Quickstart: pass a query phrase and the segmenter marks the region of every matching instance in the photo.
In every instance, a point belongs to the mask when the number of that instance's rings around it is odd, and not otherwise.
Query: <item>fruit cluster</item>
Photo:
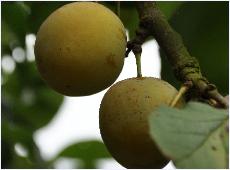
[[[62,94],[69,96],[84,96],[94,94],[112,85],[120,74],[124,63],[126,46],[126,40],[125,29],[119,18],[111,11],[102,5],[91,2],[76,2],[65,5],[53,12],[44,22],[41,26],[38,32],[35,47],[36,65],[42,77],[50,87]],[[100,108],[99,119],[101,135],[104,142],[113,157],[126,168],[161,168],[167,164],[169,160],[164,156],[150,137],[148,125],[148,116],[152,112],[160,105],[164,104],[168,105],[178,91],[165,81],[156,78],[148,77],[138,77],[124,80],[117,83],[110,88],[104,96]],[[178,101],[178,106],[182,105],[183,101]]]

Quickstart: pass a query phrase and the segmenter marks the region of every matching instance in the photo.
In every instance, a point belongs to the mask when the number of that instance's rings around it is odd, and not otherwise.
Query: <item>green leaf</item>
[[[215,84],[218,87],[219,91],[225,95],[228,94],[228,83],[229,79],[228,70],[228,46],[229,48],[228,39],[228,27],[229,23],[228,12],[228,2],[185,2],[180,6],[174,14],[169,21],[173,28],[181,35],[186,46],[191,55],[196,57],[200,64],[203,75],[208,78],[210,82]],[[161,51],[162,67],[162,71],[161,75],[163,79],[169,82],[173,85],[178,88],[180,86],[179,82],[175,79],[170,65],[168,61]]]
[[[95,140],[91,140],[89,141],[85,141],[74,144],[66,148],[59,154],[58,153],[59,158],[61,156],[65,157],[76,158],[81,159],[87,161],[95,160],[101,158],[106,158],[110,157],[110,155],[105,146],[102,142]]]
[[[223,132],[223,126],[225,126],[228,119],[228,115],[226,110],[216,109],[208,105],[194,102],[192,102],[187,104],[185,108],[179,109],[163,106],[160,107],[155,111],[151,114],[150,121],[150,132],[152,139],[156,142],[163,154],[171,159],[178,168],[227,168],[228,164],[228,151],[225,146],[223,137],[221,137],[220,132],[224,133]],[[228,134],[225,127],[225,136]]]

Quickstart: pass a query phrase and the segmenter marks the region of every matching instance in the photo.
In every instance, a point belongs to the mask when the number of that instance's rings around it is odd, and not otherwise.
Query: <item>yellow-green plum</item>
[[[110,86],[118,77],[122,69],[124,63],[126,44],[125,28],[120,20],[111,10],[100,4],[92,2],[75,2],[63,6],[52,13],[43,23],[38,31],[35,46],[35,58],[38,69],[42,77],[48,85],[58,92],[68,96],[82,96],[94,94]]]
[[[150,136],[149,132],[148,117],[157,107],[164,104],[168,106],[177,93],[176,89],[168,83],[160,79],[148,77],[144,77],[142,78],[132,78],[121,81],[113,85],[104,96],[100,108],[99,121],[101,134],[103,141],[113,157],[122,165],[127,168],[136,169],[143,168],[151,169],[164,167],[169,161],[160,151],[153,140]],[[183,106],[184,100],[181,98],[175,107]]]

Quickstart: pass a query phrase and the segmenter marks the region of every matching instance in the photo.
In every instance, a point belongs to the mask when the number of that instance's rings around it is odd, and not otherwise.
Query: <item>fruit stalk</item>
[[[136,53],[138,54],[135,54],[136,61],[137,73],[137,77],[142,77],[141,64],[141,53]]]
[[[174,71],[174,73],[177,79],[183,82],[191,81],[193,84],[193,88],[196,88],[199,92],[201,96],[206,98],[215,100],[217,102],[224,108],[228,108],[228,103],[223,96],[219,93],[217,89],[213,84],[209,83],[207,79],[203,77],[200,68],[199,63],[196,58],[191,56],[186,48],[180,35],[175,31],[173,29],[168,22],[165,16],[157,6],[156,2],[151,2],[137,1],[136,5],[139,16],[140,22],[139,26],[139,30],[145,30],[135,36],[134,40],[130,41],[127,46],[128,49],[127,52],[131,51],[134,46],[135,48],[135,43],[140,46],[141,46],[146,39],[151,35],[155,38],[160,46],[166,54],[171,65]]]

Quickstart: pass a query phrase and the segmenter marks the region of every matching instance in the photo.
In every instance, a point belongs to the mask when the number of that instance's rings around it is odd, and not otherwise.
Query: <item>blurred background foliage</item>
[[[1,117],[1,139],[2,168],[52,168],[55,161],[61,157],[66,157],[75,159],[81,162],[81,168],[96,168],[96,160],[103,158],[109,158],[110,155],[102,142],[95,140],[83,141],[72,145],[63,150],[52,161],[45,161],[41,156],[38,148],[33,138],[35,131],[49,123],[55,115],[63,101],[63,96],[55,92],[45,85],[38,73],[35,66],[33,52],[29,46],[27,37],[35,35],[43,21],[57,8],[69,2],[54,1],[52,2],[17,2],[2,2],[1,7],[2,11],[1,26],[1,86],[2,90],[1,101],[1,108],[2,112]],[[199,60],[203,73],[212,83],[216,84],[222,94],[228,94],[228,29],[228,2],[171,2],[158,2],[158,4],[175,30],[181,34],[186,45],[191,54]],[[129,38],[134,37],[136,29],[138,25],[138,16],[133,2],[121,2],[121,19],[129,32]],[[179,84],[174,77],[167,60],[162,51],[162,78],[168,81],[178,87]],[[116,2],[100,2],[116,12]],[[19,154],[15,151],[18,145],[26,150],[26,154]],[[148,56],[152,58],[157,56]]]
[[[228,14],[229,10],[229,6],[228,2],[222,2],[197,2],[183,3],[169,20],[169,21],[172,26],[183,38],[185,44],[187,48],[191,55],[196,57],[200,64],[201,70],[203,74],[210,82],[215,84],[218,88],[220,92],[224,95],[228,94],[229,73],[228,69],[229,65],[228,55],[229,39],[229,18]],[[175,78],[172,71],[166,58],[162,51],[162,78],[166,80],[178,88],[179,87],[179,83]]]

